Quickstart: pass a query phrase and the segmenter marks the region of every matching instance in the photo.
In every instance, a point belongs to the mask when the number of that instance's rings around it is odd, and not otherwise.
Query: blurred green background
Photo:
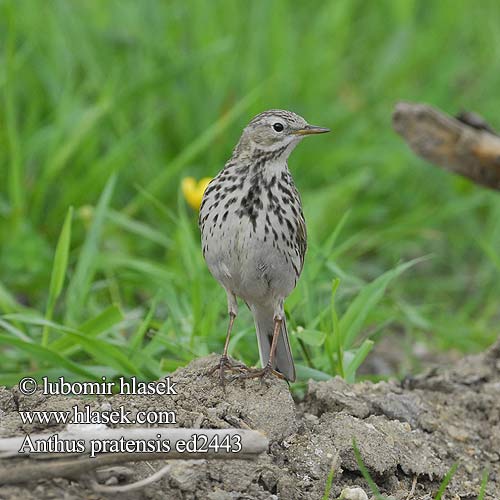
[[[23,373],[93,377],[123,373],[152,378],[222,347],[227,321],[224,293],[209,274],[201,257],[195,212],[186,204],[180,191],[181,178],[213,176],[221,169],[249,118],[267,108],[286,108],[301,114],[310,122],[334,129],[331,135],[304,141],[288,162],[304,201],[310,243],[303,278],[286,305],[301,378],[343,374],[351,362],[350,380],[374,343],[397,349],[395,373],[418,369],[414,345],[431,353],[476,351],[490,344],[498,334],[500,321],[500,193],[485,190],[416,159],[391,128],[391,113],[397,100],[425,101],[452,113],[465,109],[476,111],[498,128],[500,101],[500,4],[496,1],[267,1],[141,1],[123,0],[49,1],[0,1],[0,384],[14,384]],[[231,354],[251,364],[259,358],[250,314],[242,309],[234,331]],[[398,264],[426,256],[401,273]],[[70,206],[75,210],[61,231]]]

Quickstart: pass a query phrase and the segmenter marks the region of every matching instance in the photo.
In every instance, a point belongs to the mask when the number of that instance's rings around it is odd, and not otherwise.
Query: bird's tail
[[[263,367],[268,363],[271,345],[274,329],[274,314],[272,309],[262,308],[255,305],[252,309],[255,322],[258,343],[261,363]],[[292,382],[296,379],[295,369],[288,336],[285,318],[283,317],[280,334],[278,338],[274,361],[273,368],[283,374],[286,379]]]

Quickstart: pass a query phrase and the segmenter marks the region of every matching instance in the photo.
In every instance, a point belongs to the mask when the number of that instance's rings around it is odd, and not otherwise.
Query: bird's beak
[[[293,131],[292,134],[299,135],[306,135],[319,134],[326,133],[330,132],[330,129],[311,125],[306,125],[304,128]]]

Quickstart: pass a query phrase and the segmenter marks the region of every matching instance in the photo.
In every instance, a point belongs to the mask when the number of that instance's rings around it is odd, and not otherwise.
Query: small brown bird
[[[310,125],[300,116],[292,112],[281,110],[269,110],[258,115],[248,124],[225,167],[209,184],[204,194],[199,215],[203,254],[211,273],[227,292],[229,323],[223,354],[218,365],[211,372],[218,370],[221,381],[224,384],[224,369],[239,371],[242,377],[261,377],[272,373],[293,382],[296,376],[285,320],[284,301],[295,287],[302,270],[307,244],[306,227],[300,198],[287,165],[287,159],[294,148],[306,135],[329,133],[329,129]],[[252,370],[240,363],[233,363],[226,357],[233,324],[238,312],[237,297],[243,299],[252,312],[255,323],[262,370]]]

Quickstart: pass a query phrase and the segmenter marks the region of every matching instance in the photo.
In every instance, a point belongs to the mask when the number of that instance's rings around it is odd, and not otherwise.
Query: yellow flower
[[[207,177],[203,178],[197,182],[193,177],[185,177],[182,181],[181,186],[183,194],[186,200],[191,207],[195,210],[199,210],[204,192],[210,182],[213,178]]]
[[[91,223],[94,216],[94,207],[91,205],[83,205],[78,209],[77,214],[78,218],[83,222],[85,229],[89,229]]]

